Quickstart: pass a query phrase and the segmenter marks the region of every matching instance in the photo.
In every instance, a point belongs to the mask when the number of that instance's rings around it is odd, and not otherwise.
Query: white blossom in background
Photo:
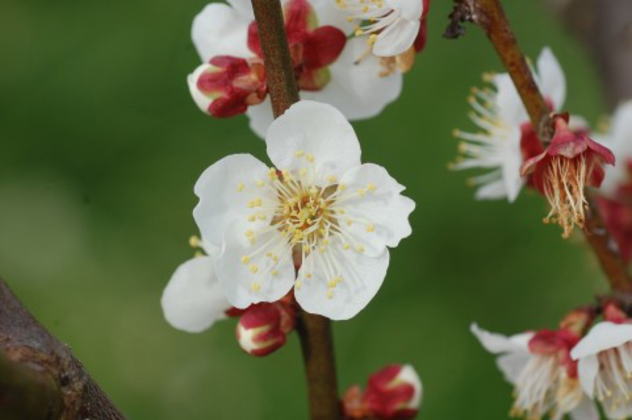
[[[568,413],[573,420],[600,420],[594,402],[584,394],[577,378],[570,374],[574,370],[565,358],[568,352],[568,348],[558,348],[551,345],[544,346],[547,351],[539,351],[531,347],[530,343],[537,333],[531,332],[514,335],[509,337],[486,331],[472,323],[471,331],[478,339],[486,350],[498,356],[497,363],[506,380],[514,386],[514,404],[511,410],[511,415],[528,419],[540,419],[548,414],[551,420],[560,420]],[[556,340],[551,340],[557,345]]]
[[[366,36],[373,54],[379,57],[392,57],[404,53],[412,47],[421,29],[421,19],[428,2],[421,0],[335,0],[336,5],[348,14],[348,19],[356,24],[354,35],[357,37]]]
[[[630,170],[632,162],[632,100],[619,105],[616,110],[612,118],[608,132],[604,134],[594,134],[596,140],[610,148],[614,154],[616,159],[615,166],[606,168],[606,175],[600,190],[609,196],[614,196],[619,186],[630,181]]]
[[[213,164],[199,177],[194,190],[200,200],[193,213],[204,242],[222,249],[214,268],[226,297],[234,307],[243,308],[257,302],[278,300],[293,288],[296,300],[304,310],[334,319],[347,319],[359,312],[376,294],[385,276],[389,261],[388,247],[396,247],[400,240],[412,232],[407,218],[414,208],[414,202],[400,193],[404,190],[381,166],[361,163],[359,142],[351,126],[341,113],[330,105],[301,100],[271,124],[266,139],[268,155],[275,167],[270,167],[248,154],[230,155]],[[295,259],[300,257],[302,264],[295,276]]]
[[[222,288],[215,273],[214,266],[218,252],[210,247],[206,247],[208,255],[198,256],[186,261],[176,269],[163,292],[161,304],[165,318],[174,328],[193,333],[201,332],[209,328],[217,321],[226,317],[225,313],[231,306],[224,296]]]
[[[473,184],[479,186],[476,193],[476,199],[496,199],[507,198],[511,203],[515,200],[525,182],[525,177],[521,176],[520,171],[524,156],[529,151],[524,149],[534,141],[539,142],[532,129],[527,112],[508,73],[487,76],[493,87],[481,90],[475,88],[469,101],[473,109],[470,118],[482,131],[475,133],[471,133],[455,130],[454,135],[464,140],[459,147],[464,156],[451,166],[457,170],[473,168],[484,168],[492,171],[470,179]],[[543,49],[538,59],[534,76],[541,91],[553,111],[559,111],[563,105],[566,94],[566,80],[562,69],[549,47]]]
[[[587,395],[600,401],[609,419],[622,419],[632,417],[632,324],[605,321],[596,324],[571,352],[572,359],[578,360],[578,369],[580,382]]]
[[[360,39],[350,39],[345,41],[343,36],[344,47],[339,56],[320,73],[317,86],[306,90],[301,90],[301,97],[331,104],[337,108],[350,120],[356,120],[374,117],[382,111],[385,106],[399,97],[402,86],[402,75],[398,73],[391,74],[386,77],[380,77],[383,68],[379,58],[373,56],[357,61],[363,54],[366,49],[366,43]],[[246,67],[245,63],[251,64],[252,59],[255,55],[248,45],[248,27],[254,21],[250,2],[243,0],[231,0],[227,4],[219,2],[208,5],[195,17],[192,28],[192,39],[203,63],[188,78],[189,89],[196,103],[202,111],[208,113],[210,104],[218,93],[214,91],[204,92],[198,82],[201,75],[218,70],[208,62],[215,57],[230,56],[234,60],[246,60],[239,66]],[[244,94],[241,102],[248,104],[246,113],[250,119],[250,126],[257,135],[264,138],[268,127],[273,119],[273,115],[269,98],[264,99],[259,89],[264,81],[257,66],[262,63],[255,62],[252,69],[242,71],[249,77],[242,77],[235,83],[229,84],[224,88],[232,94],[243,87],[254,90],[251,95]],[[335,27],[346,33],[349,29],[350,25],[330,0],[313,0],[308,3],[314,15],[308,22],[316,22],[319,27],[327,25]],[[292,0],[284,0],[283,4],[287,7]]]

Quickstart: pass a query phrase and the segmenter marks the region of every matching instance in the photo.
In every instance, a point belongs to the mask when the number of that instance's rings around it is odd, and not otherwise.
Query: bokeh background
[[[161,292],[174,268],[193,254],[186,241],[196,230],[190,213],[196,201],[191,188],[201,171],[225,154],[248,151],[264,159],[264,144],[248,130],[245,117],[216,121],[199,112],[189,96],[184,78],[199,62],[189,37],[191,19],[205,4],[204,0],[69,1],[2,0],[0,18],[0,273],[35,315],[56,335],[68,343],[121,409],[132,419],[306,419],[306,401],[300,351],[295,335],[278,353],[263,359],[252,358],[237,348],[232,319],[196,336],[173,330],[163,319],[159,303]],[[540,224],[547,206],[537,195],[524,192],[516,203],[473,201],[473,190],[465,185],[468,174],[449,172],[446,164],[455,157],[457,141],[450,136],[452,128],[473,129],[466,116],[469,87],[481,84],[481,72],[501,69],[497,57],[479,30],[470,26],[466,37],[456,42],[441,39],[450,2],[435,1],[430,14],[428,47],[405,80],[405,92],[379,118],[354,124],[362,141],[364,160],[384,164],[419,204],[412,218],[414,235],[393,251],[389,275],[376,299],[355,319],[334,325],[340,388],[365,381],[367,374],[390,362],[414,363],[426,384],[421,419],[505,419],[512,395],[493,362],[467,330],[472,320],[491,330],[509,333],[531,328],[553,327],[565,312],[606,288],[595,262],[578,240],[561,241],[559,228]],[[552,47],[568,73],[568,108],[595,122],[604,109],[593,65],[540,1],[505,1],[520,42],[528,54],[535,58],[544,44]]]

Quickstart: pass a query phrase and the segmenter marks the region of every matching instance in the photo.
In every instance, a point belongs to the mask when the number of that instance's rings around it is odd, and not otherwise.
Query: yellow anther
[[[353,225],[353,221],[352,219],[348,219],[347,218],[346,223],[348,226],[352,226]]]
[[[305,157],[308,162],[313,163],[315,160],[315,158],[313,154],[309,153],[305,155]]]
[[[273,276],[277,276],[279,274],[278,270],[272,270],[271,273]]]
[[[377,36],[376,34],[372,34],[368,37],[367,42],[370,45],[376,44],[375,43],[377,40]]]
[[[338,180],[337,179],[335,176],[331,175],[327,177],[327,181],[330,183],[334,183]]]
[[[262,199],[260,198],[256,198],[254,199],[249,201],[247,205],[248,205],[249,208],[261,207],[262,205]]]
[[[253,292],[257,292],[260,291],[261,287],[261,284],[257,282],[253,282],[252,284],[251,282],[250,288]]]
[[[262,180],[257,180],[256,183],[257,187],[263,187],[265,184],[266,183]]]
[[[295,156],[299,158],[303,156],[306,153],[304,152],[305,151],[299,150],[295,152]]]
[[[252,230],[248,230],[245,232],[245,236],[248,238],[253,238],[255,236],[255,232]]]
[[[248,216],[247,220],[250,222],[254,222],[256,220],[256,216],[255,215],[252,215]]]
[[[360,28],[359,28],[355,30],[355,36],[359,36],[358,37],[363,35],[364,33],[362,29]]]
[[[327,287],[330,288],[335,288],[337,285],[337,283],[335,279],[333,279],[327,282]]]
[[[312,273],[307,273],[305,277],[308,279],[311,279],[313,277]]]
[[[248,264],[250,261],[250,257],[248,256],[242,256],[241,258],[241,262],[244,264]]]
[[[301,280],[296,280],[295,284],[295,288],[298,289],[300,289],[302,285],[303,284]]]
[[[262,213],[259,213],[261,214],[257,214],[259,215],[257,216],[259,220],[266,220],[266,215]]]
[[[358,195],[361,195],[359,196],[364,197],[366,194],[367,190],[365,189],[358,189],[357,191]]]
[[[375,232],[375,226],[374,224],[370,224],[366,227],[366,231],[370,233],[373,232]]]
[[[343,243],[343,249],[346,250],[350,249],[350,247],[351,247],[349,243],[345,243],[344,245]]]
[[[452,131],[452,135],[453,137],[457,137],[457,138],[461,136],[461,131],[458,129],[453,129]]]
[[[345,210],[341,208],[342,209],[338,209],[336,212],[341,215],[342,215],[346,214],[346,210]]]
[[[194,253],[194,257],[201,257],[206,255],[201,251],[200,252],[199,250]]]
[[[364,246],[360,245],[356,246],[356,251],[359,253],[363,253],[365,250]]]
[[[307,170],[306,168],[303,168],[299,169],[299,175],[302,177],[306,175],[308,171]]]
[[[368,191],[373,192],[377,189],[377,186],[375,184],[371,183],[369,183],[366,188]]]
[[[337,188],[340,191],[345,191],[347,188],[348,187],[344,184],[339,184]]]
[[[189,239],[189,245],[193,248],[197,248],[201,247],[201,241],[199,237],[195,235],[192,235]]]
[[[328,291],[327,289],[326,296],[328,299],[332,299],[334,297],[334,293],[333,290],[329,289]]]
[[[278,178],[277,170],[274,168],[270,168],[268,171],[268,177],[273,180]]]
[[[241,192],[245,189],[245,185],[243,183],[239,183],[236,188],[237,192]]]
[[[254,274],[258,272],[259,269],[257,265],[255,264],[250,264],[248,268],[250,272]]]

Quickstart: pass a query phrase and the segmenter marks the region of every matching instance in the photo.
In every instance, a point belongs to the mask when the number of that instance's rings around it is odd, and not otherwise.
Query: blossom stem
[[[512,79],[532,122],[533,126],[537,128],[541,140],[546,143],[550,141],[553,133],[553,128],[550,116],[550,110],[535,81],[532,73],[512,31],[503,9],[499,0],[455,0],[455,6],[450,17],[451,21],[443,36],[449,38],[457,38],[464,33],[463,22],[472,22],[481,27],[487,35]],[[600,263],[601,267],[614,291],[625,292],[632,292],[632,279],[628,273],[626,264],[618,253],[614,251],[610,245],[612,241],[605,227],[601,216],[593,203],[589,203],[589,210],[586,215],[583,231],[587,241]]]
[[[310,412],[312,420],[335,420],[340,418],[340,407],[338,396],[332,333],[329,319],[299,310],[297,330],[300,339],[304,362],[308,387]],[[253,7],[263,52],[267,83],[275,118],[281,115],[295,102],[299,101],[298,88],[287,41],[281,4],[279,0],[252,0]]]

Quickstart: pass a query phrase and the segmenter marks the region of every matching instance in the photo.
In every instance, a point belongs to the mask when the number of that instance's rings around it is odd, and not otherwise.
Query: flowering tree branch
[[[340,407],[338,396],[333,344],[330,322],[327,318],[299,310],[297,330],[300,338],[304,360],[308,387],[311,419],[340,419]],[[280,2],[276,0],[252,0],[253,7],[260,37],[261,46],[263,51],[267,82],[275,118],[279,116],[295,102],[299,100],[298,90],[284,27],[284,21]]]
[[[450,16],[451,21],[443,36],[449,38],[456,38],[464,34],[462,23],[467,22],[473,22],[484,30],[497,52],[512,79],[521,98],[533,125],[538,131],[540,137],[545,143],[550,141],[553,133],[553,128],[550,116],[550,110],[544,98],[540,92],[525,58],[518,45],[499,0],[455,0],[454,10]],[[618,253],[611,248],[611,240],[599,213],[594,205],[590,202],[590,210],[586,215],[586,219],[583,230],[588,243],[598,259],[612,289],[621,292],[632,292],[632,280],[629,275],[625,264]]]
[[[125,419],[96,383],[90,377],[81,364],[72,354],[69,348],[54,337],[37,321],[19,301],[4,282],[0,279],[0,417],[4,419],[65,419],[86,418],[104,420],[114,420]]]

